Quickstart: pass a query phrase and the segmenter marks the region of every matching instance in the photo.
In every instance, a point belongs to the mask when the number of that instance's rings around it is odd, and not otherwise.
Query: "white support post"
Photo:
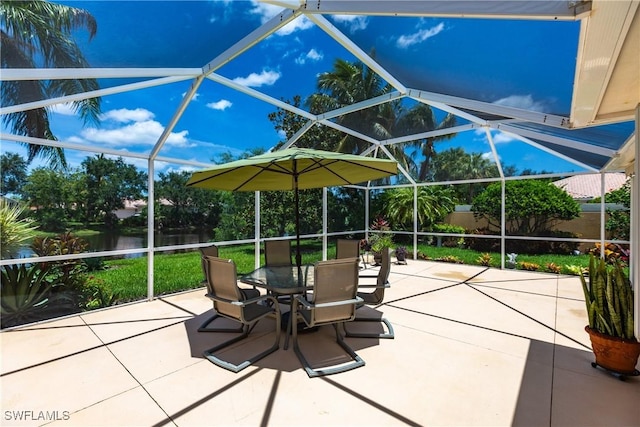
[[[255,241],[254,246],[254,266],[257,270],[260,266],[260,240],[261,232],[260,225],[261,221],[260,214],[260,192],[256,190],[255,195],[255,212],[254,219],[255,217],[254,230],[254,237]]]
[[[413,205],[413,245],[413,259],[417,259],[417,255],[418,249],[417,251],[418,237],[418,201],[417,188],[418,188],[415,184],[413,187],[414,196]]]
[[[640,104],[637,104],[635,114],[635,155],[633,169],[633,174],[631,180],[631,205],[630,234],[631,248],[629,260],[631,282],[634,289],[635,307],[635,336],[640,339],[640,240],[639,235],[640,231],[640,227],[638,223],[640,220],[640,121]]]
[[[154,196],[154,161],[151,157],[148,162],[148,187],[147,212],[148,216],[147,221],[147,232],[148,236],[147,241],[147,299],[151,301],[154,297],[154,248],[155,244],[154,239],[154,213],[155,209]]]
[[[367,187],[365,191],[365,217],[364,221],[365,221],[364,227],[365,231],[365,239],[367,239],[368,241],[369,235],[370,213],[370,189]]]
[[[323,220],[322,229],[322,260],[327,260],[328,238],[327,234],[328,232],[328,192],[326,187],[323,187],[322,194],[322,216]]]
[[[601,172],[600,206],[600,243],[601,247],[600,254],[600,258],[605,259],[605,249],[606,229],[605,225],[606,221],[606,212],[605,208],[606,206],[605,202],[606,182],[606,176],[605,172]]]
[[[506,244],[505,233],[506,235],[506,216],[505,212],[506,210],[505,206],[506,202],[505,200],[506,196],[506,182],[503,176],[501,182],[501,246],[501,269],[505,269]]]

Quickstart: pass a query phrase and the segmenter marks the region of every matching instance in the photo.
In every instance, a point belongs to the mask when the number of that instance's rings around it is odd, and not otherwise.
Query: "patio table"
[[[306,264],[299,267],[294,265],[288,266],[262,266],[250,273],[240,277],[240,282],[264,289],[276,295],[285,295],[292,296],[298,294],[303,294],[308,290],[313,289],[314,275],[314,265],[310,264]],[[288,347],[289,332],[292,331],[292,319],[289,311],[282,314],[284,320],[283,324],[287,324],[287,333],[284,347],[285,351]]]
[[[308,290],[313,288],[314,274],[314,265],[309,264],[298,267],[294,265],[288,266],[262,266],[248,274],[241,276],[240,281],[244,283],[259,287],[278,295],[290,295],[301,294]]]

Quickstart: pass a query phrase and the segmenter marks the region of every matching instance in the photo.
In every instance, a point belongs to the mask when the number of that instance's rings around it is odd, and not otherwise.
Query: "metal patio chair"
[[[265,264],[267,266],[288,266],[292,265],[292,259],[291,240],[267,240],[264,242]]]
[[[207,278],[207,286],[208,292],[206,296],[213,301],[214,308],[219,316],[242,323],[241,335],[234,337],[203,352],[204,357],[216,365],[237,373],[238,372],[271,353],[279,349],[281,318],[279,306],[272,295],[261,295],[255,291],[259,296],[247,298],[247,290],[243,290],[238,287],[236,265],[232,260],[206,256],[202,258],[206,264]],[[274,344],[268,349],[237,364],[226,361],[213,354],[232,344],[247,338],[257,322],[275,313],[276,327]],[[271,304],[259,304],[266,300],[270,300]]]
[[[303,354],[298,342],[298,334],[297,327],[293,327],[292,335],[294,350],[309,377],[323,376],[342,372],[364,366],[365,362],[347,345],[343,338],[339,326],[355,318],[356,306],[364,301],[357,296],[359,258],[348,258],[335,260],[321,261],[315,264],[313,296],[311,301],[307,301],[303,295],[296,295],[293,301],[292,310],[293,320],[299,314],[307,326],[311,327],[331,324],[335,330],[337,343],[346,351],[351,358],[351,362],[316,369],[312,368]]]
[[[336,259],[355,258],[360,258],[360,241],[353,239],[336,239]]]
[[[363,299],[363,303],[357,308],[361,308],[364,305],[378,306],[383,302],[385,290],[390,287],[389,280],[391,260],[390,250],[386,247],[382,252],[382,257],[381,266],[377,275],[360,275],[359,278],[376,278],[376,284],[367,284],[359,283],[359,289],[368,288],[374,290],[370,292],[357,292],[357,296]],[[345,333],[347,337],[372,338],[378,338],[393,339],[395,336],[393,328],[389,320],[385,318],[379,318],[361,317],[356,314],[356,318],[352,322],[379,322],[386,326],[387,332],[379,333],[350,332],[345,323]]]

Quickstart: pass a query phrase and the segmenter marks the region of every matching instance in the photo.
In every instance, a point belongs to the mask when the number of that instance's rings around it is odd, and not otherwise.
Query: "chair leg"
[[[389,320],[385,318],[360,318],[356,317],[352,322],[373,322],[380,323],[385,325],[388,332],[384,333],[367,333],[349,332],[349,331],[345,322],[344,328],[346,337],[369,338],[395,339],[394,330]]]
[[[242,330],[242,334],[204,351],[203,356],[208,360],[216,365],[231,371],[237,373],[259,360],[279,349],[280,335],[280,318],[279,314],[276,318],[276,335],[274,343],[270,348],[250,358],[249,358],[237,365],[221,359],[213,354],[214,353],[232,344],[247,338],[250,332],[257,323],[257,321],[250,325],[243,325]]]
[[[312,368],[304,356],[299,346],[297,338],[297,327],[292,329],[294,350],[309,377],[311,378],[339,373],[358,368],[365,365],[365,361],[350,348],[343,339],[336,324],[333,324],[336,334],[336,339],[338,343],[349,355],[353,359],[350,363],[316,369]]]
[[[197,332],[221,332],[238,333],[243,332],[243,327],[242,323],[238,328],[233,329],[231,328],[210,328],[207,326],[221,316],[217,314],[213,314],[198,328]]]

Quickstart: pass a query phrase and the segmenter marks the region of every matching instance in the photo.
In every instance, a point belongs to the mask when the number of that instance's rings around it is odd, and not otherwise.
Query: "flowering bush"
[[[612,243],[607,243],[604,248],[604,258],[608,263],[613,264],[617,260],[628,265],[630,250],[624,249],[621,245]],[[597,257],[601,256],[601,243],[596,243],[594,248],[593,248],[588,252]]]

